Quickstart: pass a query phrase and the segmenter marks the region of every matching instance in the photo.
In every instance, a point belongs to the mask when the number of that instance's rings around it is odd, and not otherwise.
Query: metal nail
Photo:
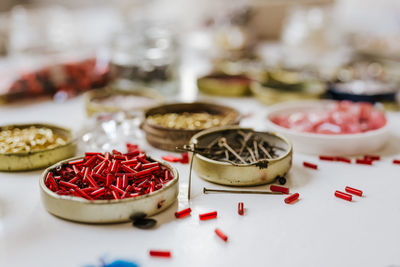
[[[272,157],[268,151],[260,144],[259,143],[259,147],[268,158],[271,159]]]
[[[246,146],[247,151],[249,152],[253,163],[254,161],[255,163],[256,159],[254,153],[251,149],[250,147]]]
[[[244,194],[267,194],[276,195],[280,195],[283,193],[279,192],[275,192],[258,190],[236,190],[218,189],[212,189],[203,187],[203,192],[204,194],[213,193],[225,193]]]
[[[259,153],[257,145],[257,141],[255,139],[253,142],[255,156],[258,161],[259,158]]]
[[[223,137],[219,139],[218,144],[220,147],[224,147],[230,152],[244,164],[246,164],[246,163],[232,148],[227,144],[226,139],[227,138]]]

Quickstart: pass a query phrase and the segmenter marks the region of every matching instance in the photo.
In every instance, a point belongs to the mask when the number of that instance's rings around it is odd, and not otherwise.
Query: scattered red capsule
[[[202,220],[206,220],[213,219],[217,217],[217,211],[215,211],[211,212],[202,214],[199,215],[199,219]]]
[[[341,198],[348,201],[352,201],[352,195],[336,190],[335,192],[335,196],[339,198]]]
[[[393,164],[400,164],[400,160],[394,159],[393,162]]]
[[[356,164],[371,165],[373,164],[373,161],[372,160],[364,159],[356,159]]]
[[[155,257],[161,257],[170,258],[171,256],[171,252],[169,251],[162,251],[150,250],[149,253],[150,256]]]
[[[191,209],[189,208],[182,210],[178,212],[175,212],[175,217],[179,219],[180,218],[186,217],[186,216],[190,215],[191,211]]]
[[[303,166],[309,168],[313,169],[317,169],[319,167],[315,164],[307,162],[303,162]]]
[[[244,203],[243,202],[239,202],[238,205],[238,214],[240,215],[244,215]]]
[[[366,159],[374,161],[378,161],[382,158],[380,156],[376,155],[364,155],[364,159]]]
[[[217,228],[216,230],[215,228],[215,232],[223,241],[227,242],[228,238],[222,231]]]
[[[289,196],[284,199],[284,202],[287,204],[293,203],[294,201],[298,200],[299,196],[299,193],[295,193]]]
[[[169,162],[179,162],[181,159],[178,157],[171,155],[165,155],[167,156],[162,156],[162,159]]]
[[[321,160],[330,161],[335,161],[335,157],[329,156],[319,156],[320,161]]]
[[[346,192],[359,196],[362,196],[363,192],[360,190],[347,186],[345,189]]]
[[[270,189],[273,192],[280,192],[285,194],[289,194],[289,188],[280,186],[272,185],[271,184]]]
[[[351,164],[349,163],[351,163],[351,159],[343,157],[335,157],[335,161],[343,162]]]

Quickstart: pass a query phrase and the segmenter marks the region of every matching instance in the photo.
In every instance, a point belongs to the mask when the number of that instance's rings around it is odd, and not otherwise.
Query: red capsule
[[[184,153],[180,156],[183,158],[180,159],[180,163],[185,164],[189,163],[189,155],[186,151],[186,153]]]
[[[330,161],[335,161],[335,157],[329,156],[319,156],[320,161],[321,160]]]
[[[356,164],[371,165],[373,164],[373,161],[372,160],[362,159],[356,159]]]
[[[98,185],[90,175],[88,175],[87,174],[86,179],[91,186],[94,187],[98,187]]]
[[[155,162],[151,163],[143,164],[142,167],[144,169],[148,169],[154,167],[159,166],[159,163],[158,162]]]
[[[116,200],[120,199],[120,198],[117,192],[116,191],[112,191],[112,194],[115,200],[116,198]]]
[[[335,160],[338,161],[348,163],[350,164],[351,163],[351,159],[350,159],[343,157],[335,157]]]
[[[394,159],[393,162],[393,164],[400,164],[400,160]]]
[[[85,155],[85,157],[95,156],[102,155],[102,153],[98,152],[86,152]]]
[[[280,186],[272,185],[271,184],[270,189],[273,192],[280,192],[285,194],[289,194],[289,188]]]
[[[223,241],[227,242],[228,238],[222,231],[217,228],[216,230],[215,228],[215,232]]]
[[[303,162],[303,166],[309,168],[313,169],[317,169],[319,167],[315,164],[307,162]]]
[[[294,201],[298,200],[299,196],[299,193],[295,193],[289,196],[284,199],[284,202],[287,204],[293,203]]]
[[[101,188],[96,190],[90,193],[91,196],[94,197],[98,197],[104,194],[105,192],[105,188],[103,187]]]
[[[149,253],[150,256],[155,257],[161,257],[170,258],[171,256],[171,252],[169,251],[162,251],[150,250]]]
[[[364,155],[364,159],[375,161],[379,161],[380,160],[380,156],[376,155]]]
[[[352,195],[336,190],[335,192],[335,196],[339,198],[341,198],[348,201],[352,201]]]
[[[79,187],[75,184],[63,181],[61,181],[60,180],[59,185],[67,188],[77,188]]]
[[[127,175],[123,175],[122,180],[122,189],[126,189],[128,185],[128,179]]]
[[[167,156],[162,156],[162,159],[169,162],[177,162],[181,161],[181,158],[171,155],[165,155]]]
[[[179,219],[180,218],[186,217],[186,216],[190,215],[191,211],[191,209],[189,208],[182,210],[178,212],[175,212],[175,217]]]
[[[110,187],[112,190],[117,192],[122,195],[123,194],[126,192],[121,189],[113,185],[110,185]]]
[[[360,190],[347,186],[346,185],[345,191],[352,194],[359,196],[362,196],[363,192]]]
[[[202,214],[199,215],[199,219],[202,220],[206,220],[213,219],[217,217],[217,211],[215,211],[211,212]]]
[[[238,205],[238,214],[240,215],[244,215],[244,203],[243,202],[239,202]]]
[[[80,159],[79,159],[72,161],[68,162],[69,165],[82,164],[84,163],[84,158]]]

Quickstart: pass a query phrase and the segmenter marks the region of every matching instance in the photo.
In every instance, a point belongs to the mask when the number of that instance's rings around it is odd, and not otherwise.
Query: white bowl
[[[274,105],[270,107],[267,116],[268,130],[276,131],[289,139],[293,145],[294,152],[298,152],[308,154],[340,156],[362,155],[376,152],[383,148],[388,141],[389,133],[389,124],[388,120],[384,127],[362,133],[348,134],[339,134],[335,135],[310,133],[306,132],[301,132],[282,127],[272,122],[271,118],[277,115],[282,115],[300,111],[304,111],[317,108],[323,108],[333,104],[337,101],[327,100],[319,100],[317,101],[303,101],[287,102]]]

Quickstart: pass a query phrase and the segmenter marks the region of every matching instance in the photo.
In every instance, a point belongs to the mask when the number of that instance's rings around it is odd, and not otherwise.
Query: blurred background
[[[211,72],[234,74],[253,73],[275,68],[310,70],[324,81],[331,82],[341,78],[349,80],[349,76],[363,80],[372,78],[386,84],[376,89],[375,83],[350,85],[352,91],[375,92],[397,91],[397,62],[400,58],[400,2],[395,0],[216,0],[118,0],[114,1],[98,0],[1,0],[0,6],[0,98],[3,103],[50,96],[57,101],[63,101],[84,91],[116,82],[121,86],[143,86],[155,89],[168,98],[191,101],[197,98],[196,78]],[[353,66],[350,73],[337,71],[346,66]],[[361,66],[354,67],[354,62],[368,62]],[[363,69],[362,74],[356,72],[359,68]]]

